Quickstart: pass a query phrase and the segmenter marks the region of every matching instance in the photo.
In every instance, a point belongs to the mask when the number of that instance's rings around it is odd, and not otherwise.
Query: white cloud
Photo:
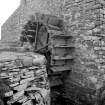
[[[20,4],[20,0],[1,0],[0,3],[0,28],[2,25],[8,18],[15,10],[19,5]],[[1,27],[0,29],[0,40],[1,38]]]

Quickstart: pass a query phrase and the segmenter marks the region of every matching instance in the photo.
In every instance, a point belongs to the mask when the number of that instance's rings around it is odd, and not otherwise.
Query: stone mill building
[[[105,105],[105,19],[105,0],[21,0],[20,6],[16,10],[8,19],[2,26],[2,38],[0,44],[0,51],[11,48],[16,50],[20,47],[20,43],[24,38],[21,36],[24,35],[27,41],[21,45],[25,46],[29,42],[31,46],[31,50],[33,53],[32,46],[36,52],[41,54],[45,56],[47,61],[46,67],[51,91],[51,104],[58,105],[63,105],[67,103],[75,105]],[[30,23],[30,27],[25,27]],[[23,39],[19,38],[22,37]],[[59,101],[60,99],[61,103]],[[62,100],[63,97],[63,102]]]

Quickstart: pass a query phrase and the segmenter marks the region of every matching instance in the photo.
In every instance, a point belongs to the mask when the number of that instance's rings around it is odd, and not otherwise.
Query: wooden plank
[[[55,45],[52,47],[61,48],[71,48],[75,46],[73,45]]]
[[[53,60],[64,60],[73,59],[75,57],[71,56],[67,56],[63,57],[57,56],[52,57]]]
[[[51,37],[53,37],[66,38],[72,38],[72,35],[66,35],[62,32],[61,34],[57,34],[53,33],[56,34]],[[59,33],[60,33],[60,32],[59,31]]]
[[[49,29],[47,30],[49,34],[50,33],[54,35],[60,35],[65,34],[61,31],[57,30],[52,30]]]
[[[71,70],[73,69],[71,67],[63,66],[57,66],[55,67],[51,67],[51,70],[54,72],[58,72]]]
[[[49,29],[60,30],[61,30],[59,27],[51,25],[50,23],[48,26]]]

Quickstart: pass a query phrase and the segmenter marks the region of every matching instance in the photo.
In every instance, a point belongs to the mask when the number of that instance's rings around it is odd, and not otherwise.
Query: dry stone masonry
[[[4,37],[7,36],[13,36],[12,38],[19,37],[22,30],[21,29],[27,22],[30,16],[33,15],[36,17],[36,21],[38,21],[44,23],[47,27],[47,31],[49,35],[49,40],[50,44],[48,44],[48,49],[46,49],[51,51],[51,57],[50,68],[48,68],[48,72],[50,71],[49,75],[51,84],[50,86],[52,87],[57,86],[61,86],[62,85],[65,90],[65,96],[76,103],[80,105],[84,104],[89,105],[104,105],[105,101],[105,46],[105,24],[104,20],[105,16],[105,1],[103,0],[24,0],[21,5],[11,18],[4,25],[2,29],[3,36],[4,34],[3,40],[8,40]],[[55,25],[59,19],[63,19],[63,24]],[[39,38],[42,41],[41,37],[42,33]],[[8,41],[11,39],[10,37]],[[64,26],[62,27],[59,26]]]
[[[1,52],[0,55],[0,79],[7,81],[8,85],[8,87],[4,92],[3,94],[6,100],[7,105],[16,105],[14,104],[23,105],[50,105],[50,94],[49,83],[46,70],[46,64],[45,66],[46,61],[44,56],[37,54],[29,53],[25,53],[7,52]],[[3,87],[1,88],[5,88],[7,87]]]
[[[104,93],[104,85],[105,77],[104,79],[105,74],[104,61],[104,49],[105,45],[104,36],[105,32],[104,34],[104,11],[105,5],[98,0],[65,0],[64,10],[63,14],[64,18],[67,23],[67,28],[71,35],[72,34],[75,38],[75,51],[76,55],[75,59],[74,68],[71,74],[67,80],[65,84],[66,85],[67,93],[72,99],[74,96],[74,100],[79,100],[83,101],[87,99],[88,103],[93,103],[91,104],[97,103],[101,105],[103,103],[99,103],[103,100],[102,97]],[[80,86],[84,87],[84,91],[81,90],[83,90]],[[88,90],[89,88],[91,92],[89,93],[88,94]],[[85,96],[83,95],[84,93],[88,95]],[[78,88],[78,89],[76,88],[77,86]]]

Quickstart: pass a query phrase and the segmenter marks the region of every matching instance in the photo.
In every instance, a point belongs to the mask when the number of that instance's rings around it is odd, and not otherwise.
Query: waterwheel
[[[48,42],[48,34],[47,29],[43,23],[39,22],[32,22],[30,19],[24,26],[22,32],[21,33],[22,35],[20,39],[22,43],[23,46],[23,42],[29,42],[32,47],[33,47],[34,51],[38,51],[45,48],[46,49]]]
[[[23,27],[22,33],[21,31],[22,37],[20,38],[21,40],[21,42],[25,42],[28,41],[34,49],[34,51],[37,51],[45,49],[44,51],[45,51],[47,47],[50,43],[49,36],[50,38],[49,34],[51,35],[49,31],[49,29],[53,28],[54,31],[59,30],[63,28],[63,23],[62,19],[61,19],[58,17],[46,14],[40,14],[36,13],[36,16],[30,16],[30,19]]]

